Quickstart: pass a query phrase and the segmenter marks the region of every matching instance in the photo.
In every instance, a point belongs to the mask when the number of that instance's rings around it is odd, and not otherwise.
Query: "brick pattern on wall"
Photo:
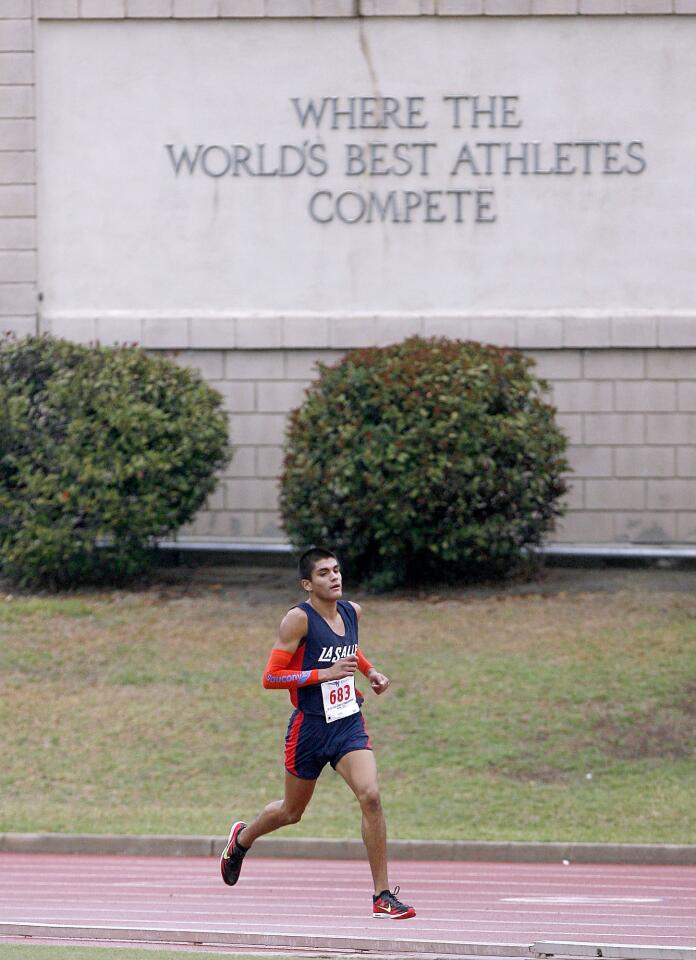
[[[323,18],[337,17],[490,16],[540,16],[696,14],[696,0],[37,0],[39,19],[107,19],[172,18],[179,19],[304,17]]]
[[[571,441],[569,458],[573,471],[568,502],[569,510],[552,539],[558,542],[617,542],[650,543],[696,542],[696,391],[693,377],[696,351],[692,350],[593,350],[563,351],[563,371],[558,364],[559,356],[553,352],[534,354],[541,374],[549,377],[559,422]]]
[[[570,439],[571,487],[567,498],[568,510],[551,542],[598,543],[624,542],[643,543],[696,542],[696,381],[693,376],[696,350],[565,350],[527,351],[537,362],[537,373],[549,381],[560,425]],[[301,403],[305,389],[316,374],[316,361],[331,362],[342,356],[340,351],[263,350],[259,351],[193,351],[171,355],[181,363],[198,368],[223,395],[231,418],[231,436],[237,453],[205,510],[181,533],[181,537],[284,540],[276,505],[277,480],[282,468],[282,447],[287,412]]]
[[[32,0],[3,0],[0,4],[0,333],[11,331],[19,335],[36,332],[36,288],[37,280],[35,119]]]
[[[171,358],[182,365],[197,369],[224,396],[226,410],[230,413],[230,432],[235,451],[232,463],[223,474],[217,488],[204,510],[200,512],[192,523],[180,531],[180,537],[235,540],[257,539],[284,540],[277,508],[278,478],[282,468],[282,448],[288,411],[300,405],[306,388],[316,375],[316,361],[333,362],[342,355],[340,351],[251,350],[229,351],[211,350],[170,353]]]

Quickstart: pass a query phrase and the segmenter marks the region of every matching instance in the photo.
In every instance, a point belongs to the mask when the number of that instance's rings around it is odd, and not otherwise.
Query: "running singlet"
[[[307,631],[287,669],[299,671],[310,671],[314,669],[326,669],[334,662],[343,657],[356,654],[358,643],[358,624],[356,611],[348,601],[337,600],[337,608],[345,626],[345,636],[340,636],[334,632],[321,615],[306,601],[297,605],[306,613],[308,620]],[[294,706],[299,708],[305,715],[325,717],[325,709],[322,684],[318,683],[295,689],[290,691],[291,700]],[[362,702],[362,696],[356,692],[358,704]]]

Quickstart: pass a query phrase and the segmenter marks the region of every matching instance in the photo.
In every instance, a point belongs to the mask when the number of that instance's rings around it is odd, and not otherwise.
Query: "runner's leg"
[[[238,840],[241,845],[248,848],[259,837],[285,826],[299,821],[314,791],[316,784],[316,780],[307,780],[296,777],[286,771],[285,778],[285,795],[283,799],[275,801],[267,805],[257,817],[239,833]]]
[[[362,815],[362,836],[367,852],[376,894],[389,889],[388,876],[386,838],[386,825],[381,803],[377,777],[377,769],[374,755],[371,750],[362,749],[351,752],[342,757],[335,768],[353,791],[360,804]]]

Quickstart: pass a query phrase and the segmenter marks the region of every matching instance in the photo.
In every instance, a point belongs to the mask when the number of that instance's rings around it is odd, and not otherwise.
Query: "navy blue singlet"
[[[325,669],[340,658],[356,654],[358,645],[358,624],[356,611],[348,601],[337,600],[337,608],[345,626],[345,636],[341,637],[333,631],[324,618],[306,601],[297,605],[306,612],[308,620],[307,632],[301,643],[302,657],[300,670]],[[325,717],[320,683],[296,688],[297,700],[295,704],[305,715]]]

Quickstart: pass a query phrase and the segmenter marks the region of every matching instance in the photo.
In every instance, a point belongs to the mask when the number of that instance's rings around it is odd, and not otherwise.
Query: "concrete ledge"
[[[406,334],[470,338],[519,349],[561,349],[656,348],[664,350],[696,347],[696,311],[579,310],[510,310],[434,313],[391,311],[375,313],[284,312],[163,311],[112,310],[45,311],[42,317],[43,331],[78,342],[99,341],[106,344],[133,340],[151,349],[220,349],[231,350],[284,349],[346,349],[370,346],[381,346],[400,340]]]
[[[148,856],[211,856],[215,850],[224,846],[224,839],[221,845],[216,838],[199,836],[162,836],[93,835],[47,833],[0,833],[0,852],[24,853],[81,854]]]
[[[388,952],[410,957],[417,954],[467,956],[529,957],[529,944],[476,942],[454,939],[441,941],[413,938],[407,936],[379,939],[363,936],[307,935],[292,933],[265,934],[245,931],[234,932],[174,927],[167,929],[156,929],[144,927],[24,923],[0,923],[0,937],[56,938],[60,943],[72,940],[114,940],[174,944],[194,944],[198,946],[236,945],[263,948],[278,948],[348,951],[368,954],[377,949],[380,956]]]
[[[530,946],[530,951],[536,958],[563,957],[594,957],[611,958],[611,960],[624,960],[629,957],[633,960],[696,960],[696,947],[671,947],[658,944],[654,945],[612,944],[571,941],[538,941]]]
[[[229,19],[246,18],[263,19],[295,17],[311,18],[342,17],[366,17],[459,16],[516,17],[609,15],[626,16],[659,15],[693,15],[693,0],[602,0],[95,0],[42,0],[38,0],[37,19],[172,19]]]
[[[392,860],[557,863],[567,860],[572,863],[594,863],[648,865],[696,865],[696,845],[495,842],[478,841],[391,840],[389,844],[389,855]],[[0,852],[150,856],[218,856],[226,841],[224,836],[171,836],[95,835],[40,833],[0,833]],[[314,859],[364,859],[364,847],[359,839],[281,838],[267,837],[258,841],[254,849],[254,856]]]

